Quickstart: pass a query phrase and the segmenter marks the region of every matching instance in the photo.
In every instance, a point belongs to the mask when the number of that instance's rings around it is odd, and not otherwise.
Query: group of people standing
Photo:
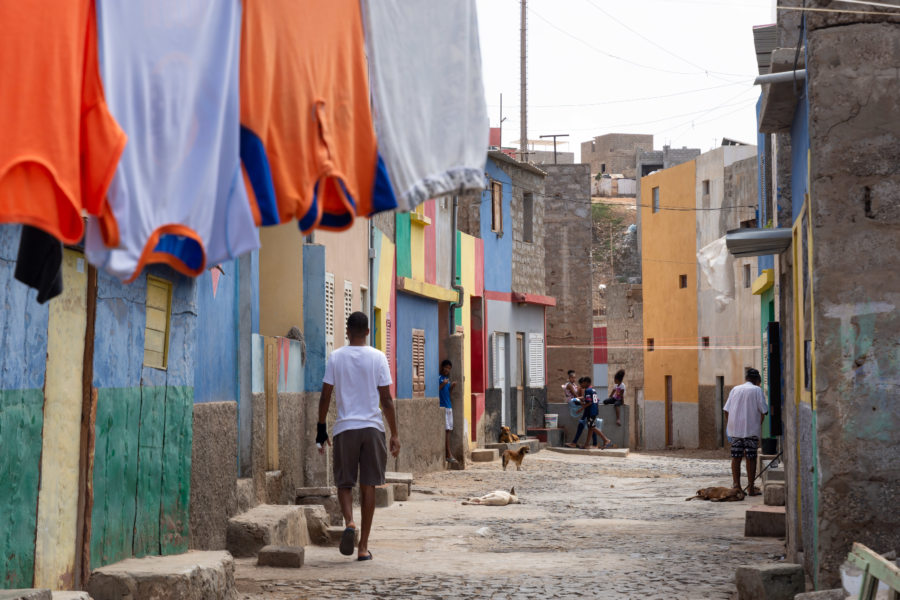
[[[591,377],[585,376],[576,380],[575,370],[568,370],[568,382],[563,385],[571,416],[578,419],[578,427],[573,441],[564,445],[568,447],[593,448],[609,448],[616,447],[613,443],[602,431],[603,419],[598,418],[600,401],[599,396],[593,387]],[[625,370],[619,370],[614,377],[614,384],[610,389],[609,397],[602,401],[603,404],[611,404],[615,406],[617,426],[621,426],[621,407],[624,403],[625,387],[624,383]],[[588,434],[583,446],[578,446],[578,441],[585,428]],[[602,446],[598,445],[597,438],[598,434],[603,442]],[[587,446],[590,441],[594,442],[591,446]]]

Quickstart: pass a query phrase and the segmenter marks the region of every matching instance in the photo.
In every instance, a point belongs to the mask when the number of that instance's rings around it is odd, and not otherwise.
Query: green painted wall
[[[400,213],[396,213],[395,230],[397,265],[397,277],[412,278],[412,267],[410,249],[410,218],[408,213]]]
[[[43,421],[43,391],[39,389],[24,390],[0,390],[0,477],[0,561],[0,588],[26,588],[32,586],[34,567],[34,554]]]
[[[192,429],[193,387],[145,387],[131,388],[105,388],[98,390],[93,485],[94,499],[92,516],[91,569],[134,556],[182,553],[187,550],[189,537],[189,501]]]
[[[769,323],[777,320],[774,311],[774,286],[760,294],[761,352],[761,360],[760,364],[763,370],[763,384],[767,402],[770,403],[771,398],[767,383],[768,381],[768,368],[767,364],[768,356],[768,344],[767,333]],[[771,411],[765,418],[762,429],[762,436],[765,438],[771,437],[770,421],[771,417]]]

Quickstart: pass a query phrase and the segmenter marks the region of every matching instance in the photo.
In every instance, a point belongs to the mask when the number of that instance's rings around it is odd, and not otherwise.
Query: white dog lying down
[[[515,488],[512,488],[509,492],[498,490],[491,492],[480,497],[473,497],[461,502],[465,505],[477,505],[504,506],[510,504],[515,504],[520,503],[515,493]]]

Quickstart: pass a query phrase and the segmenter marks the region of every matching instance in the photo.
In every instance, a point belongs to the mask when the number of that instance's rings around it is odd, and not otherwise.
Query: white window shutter
[[[325,272],[325,334],[326,358],[329,357],[334,348],[335,318],[334,312],[335,304],[335,295],[334,274]]]
[[[353,312],[352,306],[353,286],[352,282],[345,280],[344,283],[344,322],[346,325],[346,321]],[[346,336],[346,329],[345,331],[345,344],[349,344],[349,340]]]
[[[542,334],[529,334],[528,361],[528,386],[534,388],[539,388],[544,386],[544,343]]]

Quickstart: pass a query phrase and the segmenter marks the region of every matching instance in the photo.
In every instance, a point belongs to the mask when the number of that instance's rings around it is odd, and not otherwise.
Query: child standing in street
[[[454,426],[451,396],[451,391],[455,388],[456,382],[450,382],[450,375],[452,368],[452,362],[446,359],[442,361],[440,368],[439,389],[439,396],[440,406],[444,408],[445,412],[445,447],[446,459],[448,463],[453,464],[458,462],[456,458],[452,455],[450,448],[450,437]]]
[[[599,409],[599,398],[592,386],[592,382],[590,377],[583,377],[585,413],[586,417],[586,427],[589,433],[594,433],[600,436],[603,441],[603,448],[609,448],[614,446],[611,441],[602,431],[602,419],[598,419]],[[582,449],[587,449],[587,440],[585,444]]]

